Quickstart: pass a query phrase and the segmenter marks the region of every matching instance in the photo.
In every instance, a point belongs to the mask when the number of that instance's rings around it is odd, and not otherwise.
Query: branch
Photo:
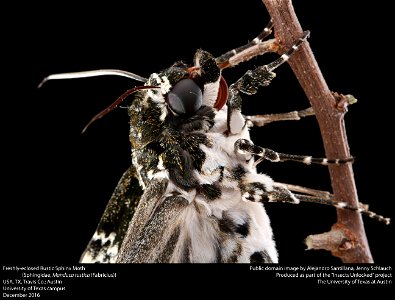
[[[290,59],[289,63],[310,102],[314,110],[320,129],[327,158],[332,159],[338,158],[343,159],[350,157],[344,121],[345,109],[340,109],[339,104],[329,89],[318,66],[308,42],[306,42],[300,48]],[[373,262],[360,213],[347,210],[337,209],[337,222],[329,232],[314,236],[309,236],[307,240],[309,246],[316,249],[324,244],[323,248],[331,251],[333,255],[339,257],[344,263],[369,263]],[[298,38],[302,36],[303,32],[293,8],[291,0],[262,0],[273,20],[275,31],[275,37],[280,45],[279,50],[288,49]],[[354,207],[358,207],[358,197],[351,163],[343,165],[329,166],[331,181],[334,195],[337,200],[345,202]],[[347,241],[346,246],[343,241]]]

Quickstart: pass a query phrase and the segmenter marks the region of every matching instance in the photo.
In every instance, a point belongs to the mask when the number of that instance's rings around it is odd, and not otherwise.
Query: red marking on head
[[[200,76],[198,72],[199,69],[200,71],[200,67],[194,66],[193,67],[189,67],[187,70],[187,71],[189,74],[189,78],[194,79]]]
[[[228,99],[229,92],[228,90],[228,86],[224,78],[221,75],[219,85],[218,96],[214,106],[215,109],[219,110],[224,106]]]
[[[224,77],[221,76],[220,78],[218,94],[214,107],[215,109],[219,110],[224,106],[228,99],[229,94],[228,87],[228,86],[224,78]],[[193,79],[199,76],[198,70],[199,72],[200,68],[200,67],[195,66],[187,68],[187,72],[189,73],[189,78]]]

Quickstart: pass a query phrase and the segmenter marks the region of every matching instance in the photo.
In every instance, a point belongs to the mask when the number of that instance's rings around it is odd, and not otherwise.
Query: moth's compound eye
[[[168,104],[172,110],[176,113],[180,115],[189,115],[194,113],[201,107],[203,98],[202,91],[198,85],[191,79],[183,79],[174,85],[174,86],[171,90],[167,95],[167,100]]]

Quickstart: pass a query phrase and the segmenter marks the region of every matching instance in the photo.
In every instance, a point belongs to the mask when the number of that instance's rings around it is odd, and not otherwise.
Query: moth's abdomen
[[[138,225],[143,224],[143,228],[136,230],[132,227],[128,233],[118,259],[119,263],[150,263],[157,262],[166,263],[170,262],[177,263],[277,263],[278,259],[270,223],[262,204],[249,201],[243,201],[240,193],[230,189],[223,193],[223,198],[215,200],[215,205],[210,205],[205,198],[197,194],[191,202],[175,191],[161,198],[154,207],[153,212],[147,219],[135,221]]]
[[[219,191],[218,197],[211,199],[205,195],[198,192],[193,200],[179,218],[181,231],[179,240],[172,261],[178,261],[181,257],[191,262],[242,262],[246,263],[255,262],[278,263],[278,256],[269,219],[263,206],[260,202],[266,193],[270,193],[273,189],[273,182],[271,178],[263,174],[257,174],[254,165],[254,161],[250,154],[240,154],[235,151],[235,142],[241,138],[250,139],[247,127],[238,133],[233,135],[225,131],[227,110],[226,106],[221,110],[217,112],[214,120],[215,124],[212,129],[206,132],[206,136],[210,143],[209,147],[201,143],[200,147],[206,155],[200,171],[195,170],[194,175],[200,185],[204,184],[216,187]],[[188,255],[180,256],[181,252]],[[191,242],[182,242],[189,239]],[[250,199],[246,197],[254,195]]]
[[[178,230],[180,230],[180,234],[170,261],[175,262],[208,263],[232,263],[236,262],[243,263],[257,262],[264,263],[278,262],[278,260],[269,220],[263,207],[260,203],[246,202],[242,201],[241,196],[235,191],[224,193],[225,197],[233,197],[233,202],[230,198],[215,200],[219,202],[225,201],[235,203],[229,209],[220,211],[218,207],[216,212],[207,205],[206,201],[198,196],[193,203],[188,206],[180,216]],[[223,206],[229,206],[229,203],[224,203]],[[218,202],[217,207],[222,205]]]

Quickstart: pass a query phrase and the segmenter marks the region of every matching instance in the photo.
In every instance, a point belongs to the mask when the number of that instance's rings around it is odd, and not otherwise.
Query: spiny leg
[[[366,208],[366,205],[360,205],[359,207],[355,207],[351,206],[347,203],[346,202],[338,201],[311,196],[295,194],[295,195],[300,201],[307,202],[322,204],[336,207],[337,208],[350,210],[359,212],[369,217],[385,223],[386,225],[390,224],[390,219],[371,211]]]
[[[294,161],[304,163],[309,165],[313,163],[316,164],[326,165],[331,164],[342,164],[350,162],[354,162],[352,157],[344,159],[336,159],[318,158],[314,158],[310,156],[296,155],[280,153],[273,150],[255,145],[250,141],[245,139],[240,139],[235,142],[235,152],[242,154],[248,153],[261,157],[255,162],[255,166],[265,159],[273,162]]]
[[[217,65],[222,69],[229,67],[232,67],[243,61],[247,60],[249,58],[240,59],[237,57],[245,56],[245,52],[249,49],[257,45],[262,44],[264,39],[271,34],[273,25],[272,20],[269,21],[269,22],[260,34],[250,42],[244,45],[237,48],[231,50],[216,58]],[[259,54],[263,54],[270,51],[269,42],[268,44],[267,50],[261,49],[264,51]]]
[[[312,107],[310,107],[305,109],[297,111],[293,111],[285,113],[270,114],[256,115],[248,116],[244,116],[247,122],[248,127],[256,126],[261,127],[272,122],[282,121],[299,120],[304,117],[316,115]],[[357,102],[354,96],[350,95],[340,95],[337,93],[333,93],[335,97],[340,99],[336,107],[346,107],[353,104]]]
[[[266,198],[268,202],[286,202],[290,203],[307,202],[326,205],[335,207],[341,209],[356,211],[361,213],[371,218],[382,222],[387,225],[390,224],[390,219],[369,210],[367,205],[363,204],[360,204],[359,207],[354,207],[345,202],[322,197],[311,196],[309,195],[295,194],[291,192],[286,188],[280,189],[276,188],[273,192],[268,192]],[[299,201],[297,202],[294,201],[295,197]]]
[[[278,181],[278,183],[287,187],[290,191],[294,192],[308,195],[322,198],[326,199],[330,199],[332,200],[335,198],[334,197],[330,192],[326,191],[319,190],[310,188],[307,188],[302,186],[285,183],[279,183]]]
[[[349,208],[349,204],[342,204],[345,202],[336,201],[334,195],[328,192],[304,187],[297,185],[281,183],[283,185],[287,187],[290,191],[298,193],[296,196],[302,201],[307,202],[312,202],[317,203],[314,199],[320,199],[320,203],[333,206],[340,208],[346,209],[357,210],[372,218],[376,219],[383,222],[387,225],[390,223],[390,218],[386,218],[373,212],[369,210],[369,205],[358,201],[358,209],[353,207]],[[308,200],[307,198],[303,199],[299,196],[307,196],[314,196]],[[299,195],[304,194],[306,195]]]
[[[308,37],[310,32],[306,31],[302,37],[287,51],[274,61],[266,65],[258,67],[256,69],[247,71],[243,76],[229,87],[228,112],[228,129],[231,134],[239,133],[245,124],[245,120],[241,114],[241,108],[242,100],[239,93],[242,92],[248,95],[255,94],[260,86],[267,86],[275,76],[274,70],[289,59],[291,56]]]
[[[273,185],[272,190],[268,191],[266,187],[259,183],[248,183],[241,186],[243,199],[256,202],[281,202],[294,204],[298,204],[301,202],[307,202],[327,205],[342,209],[350,210],[359,212],[369,217],[377,220],[386,224],[386,225],[390,224],[390,219],[369,210],[368,205],[360,203],[358,207],[351,206],[345,202],[335,200],[333,195],[328,192],[310,189],[298,186],[284,184],[275,182]],[[300,192],[303,191],[307,193],[317,195],[317,196],[298,194],[293,193],[289,187],[292,187]]]
[[[314,111],[312,107],[303,110],[297,111],[292,111],[287,113],[269,114],[260,115],[244,116],[247,122],[247,125],[250,127],[256,126],[261,127],[273,122],[282,121],[299,120],[304,117],[315,115]]]

